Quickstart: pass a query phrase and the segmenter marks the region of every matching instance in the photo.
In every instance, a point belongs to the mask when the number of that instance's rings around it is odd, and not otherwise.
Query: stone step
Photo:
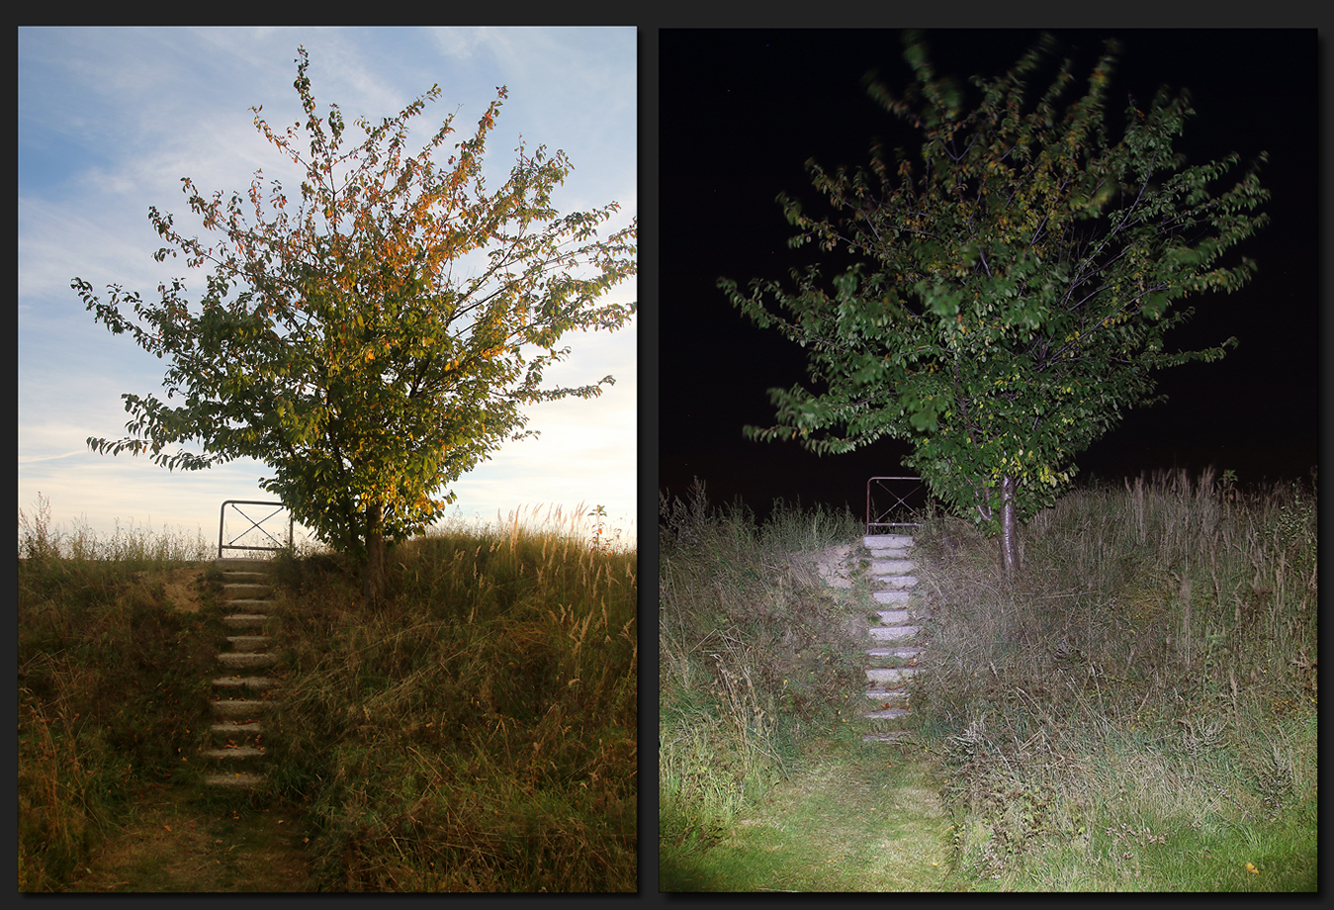
[[[888,687],[892,684],[901,684],[918,672],[917,668],[911,667],[897,667],[893,668],[870,668],[866,670],[867,679],[872,682],[877,682]]]
[[[914,659],[923,653],[923,649],[916,647],[896,647],[892,648],[882,647],[876,647],[867,650],[868,657],[877,658],[885,658]]]
[[[897,640],[911,638],[920,632],[920,626],[912,625],[901,625],[897,626],[888,626],[870,627],[869,632],[870,636],[878,641],[891,640]]]
[[[247,584],[271,586],[270,576],[263,573],[238,572],[224,571],[223,573],[224,579],[223,584]]]
[[[268,614],[233,614],[222,617],[222,623],[234,629],[257,628],[262,627],[270,618]]]
[[[913,660],[923,654],[920,647],[884,644],[912,639],[921,631],[916,611],[907,607],[912,600],[911,590],[919,583],[914,573],[918,563],[912,558],[913,539],[910,535],[882,534],[863,537],[863,543],[872,553],[871,567],[872,583],[879,589],[872,594],[877,604],[891,608],[876,610],[881,624],[868,628],[869,635],[876,644],[865,652],[873,660]],[[871,667],[866,670],[866,677],[872,687],[865,692],[866,697],[876,703],[876,709],[861,715],[868,721],[893,721],[909,716],[907,681],[918,670],[911,666]],[[864,734],[863,741],[898,742],[909,733],[890,731]]]
[[[217,655],[218,661],[224,666],[231,670],[274,666],[278,661],[277,656],[271,653],[256,652],[248,653],[221,653]]]
[[[876,611],[882,625],[900,625],[908,623],[914,619],[913,612],[909,610],[880,610]]]
[[[864,535],[863,545],[874,552],[891,548],[905,549],[913,546],[914,541],[912,536],[897,534]]]
[[[263,734],[263,726],[258,722],[250,721],[248,722],[237,722],[217,723],[210,725],[210,733],[216,738],[225,739],[244,738]]]
[[[225,602],[225,606],[231,609],[253,613],[260,612],[265,612],[272,609],[273,603],[266,599],[233,599]]]
[[[277,687],[281,684],[279,680],[266,677],[252,676],[250,677],[222,677],[214,679],[211,684],[215,687],[225,689],[260,691]]]
[[[259,714],[267,713],[277,703],[273,701],[244,699],[237,699],[233,700],[216,700],[211,703],[215,715],[221,717],[244,718],[248,720]]]
[[[232,602],[246,600],[265,600],[271,592],[272,586],[267,584],[228,582],[222,585],[224,599]]]
[[[201,753],[203,757],[216,760],[231,761],[239,761],[263,757],[265,753],[263,749],[253,747],[243,746],[241,747],[205,750]]]
[[[213,566],[225,572],[244,572],[262,574],[270,573],[275,564],[275,560],[269,559],[234,557],[221,557],[213,560]]]
[[[270,636],[258,635],[233,635],[226,638],[231,645],[234,653],[252,653],[265,649],[271,640]]]
[[[909,716],[911,712],[909,710],[901,708],[889,708],[863,714],[863,717],[873,720],[889,720]]]
[[[218,774],[207,776],[203,779],[204,784],[211,787],[249,789],[261,785],[264,781],[263,777],[255,774],[239,772],[224,774]]]
[[[872,595],[876,602],[883,604],[907,603],[911,598],[911,592],[907,591],[877,591]]]
[[[280,686],[280,680],[262,675],[216,677],[211,684],[225,696],[210,702],[216,722],[208,729],[216,741],[243,744],[205,750],[201,754],[205,759],[233,766],[226,772],[203,777],[204,785],[211,788],[249,790],[261,786],[266,779],[251,766],[265,756],[264,748],[257,743],[265,727],[253,718],[268,714],[276,702],[252,697]],[[278,661],[276,655],[262,651],[272,643],[269,636],[254,633],[262,630],[270,618],[271,602],[267,599],[274,589],[270,581],[273,560],[245,558],[219,558],[213,564],[226,576],[222,588],[226,608],[231,612],[221,620],[229,629],[242,634],[226,636],[233,651],[218,654],[218,661],[228,672],[274,666]],[[231,698],[232,693],[250,697]]]

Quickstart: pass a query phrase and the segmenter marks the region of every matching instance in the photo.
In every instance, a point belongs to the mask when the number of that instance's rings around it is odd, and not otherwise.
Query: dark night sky
[[[659,489],[682,496],[695,476],[705,482],[713,503],[741,500],[763,516],[775,498],[863,510],[867,477],[901,473],[902,443],[890,442],[848,455],[816,457],[793,443],[757,443],[742,438],[743,424],[772,425],[774,415],[765,390],[806,380],[801,349],[743,317],[715,286],[716,279],[784,278],[813,254],[786,247],[792,232],[774,198],[783,190],[824,212],[803,165],[812,156],[827,168],[866,165],[873,136],[882,135],[892,147],[901,125],[867,98],[860,79],[873,66],[893,90],[911,80],[897,30],[814,31],[662,30],[659,34],[660,307],[659,312]],[[1118,428],[1078,456],[1079,475],[1116,478],[1171,467],[1233,469],[1244,482],[1304,477],[1317,461],[1318,399],[1317,44],[1315,31],[1148,31],[1055,31],[1075,61],[1074,76],[1082,84],[1109,33],[1124,44],[1108,105],[1110,118],[1124,109],[1128,92],[1144,108],[1160,84],[1189,88],[1197,115],[1188,121],[1179,147],[1196,164],[1238,151],[1242,161],[1219,186],[1228,188],[1262,149],[1270,154],[1260,182],[1271,191],[1270,224],[1228,254],[1256,258],[1260,270],[1243,291],[1190,298],[1196,317],[1167,340],[1177,349],[1208,346],[1235,334],[1242,344],[1218,364],[1190,364],[1156,374],[1167,403],[1126,411]],[[1038,38],[1036,30],[927,31],[937,72],[997,75]]]

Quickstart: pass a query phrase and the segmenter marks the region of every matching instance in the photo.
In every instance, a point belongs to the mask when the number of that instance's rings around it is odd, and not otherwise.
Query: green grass
[[[809,743],[809,757],[794,767],[789,777],[775,783],[737,815],[733,824],[710,840],[701,841],[697,835],[665,840],[660,851],[660,886],[663,891],[830,892],[925,891],[942,888],[948,863],[948,823],[928,769],[897,748],[870,745],[847,736]]]
[[[776,504],[771,521],[760,531],[744,508],[711,511],[701,489],[688,501],[662,502],[659,634],[660,739],[660,837],[669,843],[697,831],[706,841],[729,829],[754,793],[763,792],[788,774],[806,739],[832,729],[847,712],[846,699],[861,675],[849,631],[841,626],[847,606],[819,589],[812,563],[800,555],[848,538],[857,526],[849,515]]]
[[[1024,569],[1014,580],[1002,577],[996,545],[960,521],[934,515],[917,533],[919,596],[930,602],[929,649],[912,684],[911,745],[860,747],[860,722],[865,615],[870,607],[864,576],[849,590],[831,591],[801,567],[812,551],[861,537],[855,519],[777,509],[774,522],[757,528],[744,510],[711,508],[699,488],[689,502],[663,500],[660,627],[660,835],[665,888],[685,890],[1177,890],[1313,890],[1316,881],[1317,655],[1316,493],[1313,485],[1290,484],[1245,492],[1209,473],[1195,480],[1179,474],[1077,489],[1026,525],[1022,538]],[[870,824],[867,802],[878,812],[912,781],[933,781],[937,806],[903,816],[917,821],[892,839]],[[929,872],[911,861],[873,872],[875,851],[856,853],[850,842],[879,837],[907,856],[943,856]],[[874,795],[865,788],[867,756],[883,755],[891,793]],[[790,805],[801,823],[775,835],[770,804]]]
[[[488,529],[450,529],[391,549],[386,596],[373,612],[362,609],[357,568],[338,556],[316,552],[280,557],[276,570],[283,697],[267,745],[267,788],[240,798],[203,791],[188,757],[201,741],[217,647],[217,611],[173,611],[162,574],[201,557],[195,550],[143,540],[142,551],[52,531],[43,512],[21,517],[19,596],[20,891],[73,890],[104,880],[87,867],[110,844],[128,871],[143,865],[142,851],[125,847],[126,816],[146,787],[170,780],[182,820],[233,812],[238,825],[270,804],[298,812],[310,834],[298,880],[304,889],[339,891],[633,891],[637,886],[637,554],[555,521],[535,529],[518,521]],[[180,889],[217,887],[221,873],[206,861],[198,879],[175,867],[163,874]],[[256,821],[246,849],[260,852],[280,831]],[[217,596],[207,575],[196,588],[204,600]]]

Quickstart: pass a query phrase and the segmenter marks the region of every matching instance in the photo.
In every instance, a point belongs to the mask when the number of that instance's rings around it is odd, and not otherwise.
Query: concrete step
[[[900,604],[907,603],[911,598],[911,592],[907,591],[878,591],[873,594],[874,601],[883,604]]]
[[[206,776],[203,780],[205,785],[211,787],[226,788],[249,789],[257,787],[264,782],[263,777],[255,774],[243,772],[233,772],[235,773],[217,774]]]
[[[257,676],[245,677],[234,676],[217,678],[212,681],[212,685],[217,688],[236,691],[243,690],[259,692],[282,685],[280,680]]]
[[[255,583],[227,582],[222,585],[224,599],[232,602],[244,600],[266,600],[272,589],[272,585]]]
[[[879,610],[875,612],[879,616],[881,625],[899,625],[908,623],[914,619],[912,611],[906,610]]]
[[[923,648],[892,643],[913,639],[921,630],[918,609],[909,609],[907,605],[912,601],[911,589],[917,585],[918,579],[913,573],[918,565],[912,557],[913,538],[908,535],[867,535],[862,542],[872,553],[871,573],[873,585],[881,589],[873,593],[874,601],[888,608],[876,610],[881,624],[869,627],[868,633],[875,644],[865,652],[871,660],[913,661],[923,653]],[[870,688],[864,694],[877,707],[861,715],[868,721],[893,721],[909,716],[907,681],[919,670],[911,666],[871,667],[865,671]],[[863,741],[898,742],[908,733],[904,732],[879,732],[864,734]]]
[[[214,714],[219,717],[244,719],[248,721],[255,717],[269,712],[278,703],[269,700],[235,699],[233,700],[216,700],[211,703]]]
[[[249,584],[270,586],[270,576],[266,574],[256,573],[232,572],[226,570],[223,574],[224,578],[223,584]]]
[[[220,697],[210,702],[215,721],[208,731],[218,745],[201,751],[201,758],[226,767],[226,771],[205,776],[203,782],[206,787],[245,790],[261,786],[266,778],[253,766],[264,759],[265,750],[259,741],[266,728],[258,719],[272,712],[275,701],[256,697],[279,687],[280,679],[262,675],[241,675],[240,671],[271,667],[278,662],[277,655],[268,651],[273,642],[270,636],[260,634],[271,618],[272,560],[241,558],[220,558],[213,563],[225,576],[222,591],[228,613],[221,618],[226,627],[237,634],[227,635],[230,651],[218,654],[218,661],[228,675],[212,679],[212,685]]]
[[[880,683],[886,688],[891,688],[906,683],[907,679],[916,674],[919,669],[912,667],[896,667],[894,668],[870,668],[866,670],[867,679],[874,683]]]
[[[217,739],[230,740],[241,739],[261,735],[264,731],[263,725],[255,721],[235,722],[217,723],[210,725],[210,733]]]
[[[262,628],[271,617],[267,614],[252,613],[248,614],[241,614],[237,613],[222,617],[222,623],[233,629]]]
[[[234,653],[252,653],[262,651],[267,647],[271,640],[270,636],[258,635],[235,635],[226,637],[231,646]]]
[[[256,652],[254,653],[221,653],[217,655],[219,663],[230,670],[250,669],[277,665],[278,657],[272,653]]]
[[[915,569],[915,562],[909,559],[877,559],[872,561],[870,571],[873,576],[896,575],[905,575]]]
[[[889,720],[896,719],[910,715],[911,711],[901,708],[889,708],[866,713],[863,717],[873,720]]]
[[[893,548],[898,549],[907,549],[913,546],[913,537],[909,535],[893,534],[864,535],[863,543],[867,548],[875,552]]]
[[[867,650],[868,657],[881,658],[914,659],[923,653],[923,649],[918,647],[874,647]]]
[[[271,610],[273,606],[272,602],[266,599],[236,599],[227,601],[222,605],[226,608],[240,612],[249,613],[266,613]]]
[[[878,641],[910,639],[921,631],[920,626],[912,625],[901,625],[899,626],[889,626],[871,627],[869,631],[870,636]]]
[[[263,574],[267,574],[271,572],[275,564],[275,560],[271,559],[236,557],[221,557],[213,560],[213,566],[225,572],[243,572]]]
[[[230,762],[234,762],[260,758],[265,754],[264,750],[256,747],[243,746],[239,747],[206,750],[200,754],[205,758]]]
[[[885,707],[894,706],[906,706],[911,698],[906,688],[888,688],[884,686],[866,690],[865,695],[868,699]]]

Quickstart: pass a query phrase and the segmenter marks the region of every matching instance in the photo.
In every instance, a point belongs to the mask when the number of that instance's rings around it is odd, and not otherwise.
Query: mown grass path
[[[847,697],[864,702],[869,694],[893,696],[896,705],[863,715],[864,721],[808,746],[804,762],[741,817],[731,831],[718,842],[663,844],[660,856],[660,886],[663,891],[824,892],[936,891],[946,888],[950,827],[932,779],[932,763],[909,738],[897,744],[865,738],[869,728],[879,735],[904,715],[902,683],[886,686],[868,675],[868,682]],[[907,569],[881,567],[869,580],[852,565],[859,547],[836,547],[822,553],[818,572],[828,586],[843,589],[871,615],[906,605],[912,578],[902,581]],[[904,617],[882,615],[883,642],[873,632],[863,644],[868,649],[886,644],[892,632],[895,644],[910,642],[917,629]],[[894,539],[895,547],[911,547],[911,537]],[[900,665],[898,660],[878,660],[877,665]]]
[[[110,832],[85,865],[63,891],[108,893],[225,892],[284,893],[313,891],[310,856],[307,850],[308,836],[299,813],[289,808],[256,808],[239,801],[229,807],[224,801],[199,799],[194,784],[149,787],[128,806],[123,824]]]
[[[739,819],[732,831],[716,844],[663,844],[660,856],[660,888],[665,891],[820,892],[935,891],[945,889],[950,825],[931,780],[930,764],[913,754],[914,746],[864,742],[851,734],[820,742],[811,749],[812,758]]]

